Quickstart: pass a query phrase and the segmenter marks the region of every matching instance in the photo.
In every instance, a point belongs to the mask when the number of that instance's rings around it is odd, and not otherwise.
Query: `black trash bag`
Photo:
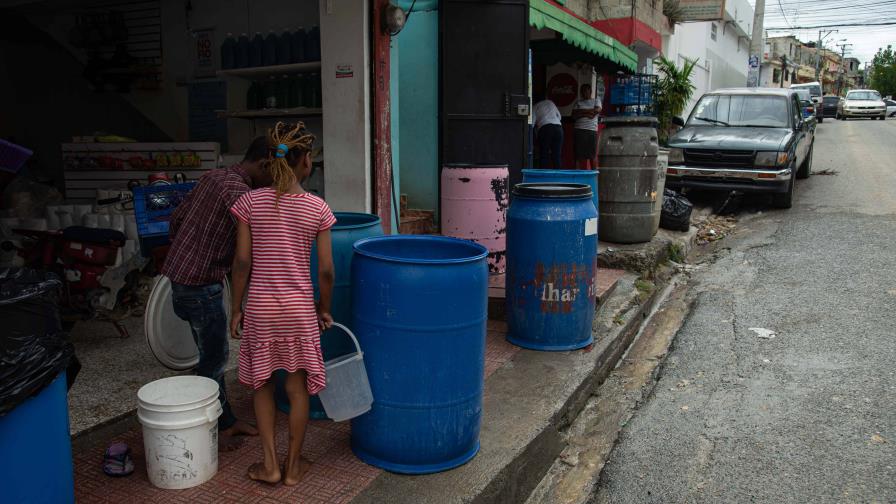
[[[680,231],[688,231],[690,226],[690,219],[693,208],[693,204],[684,196],[669,189],[665,189],[660,222],[660,227],[671,230]]]
[[[72,371],[76,373],[79,366],[74,358],[74,347],[68,340],[66,333],[62,331],[57,298],[61,281],[52,273],[20,268],[0,269],[0,318],[4,327],[0,336],[0,416],[5,415],[27,399],[38,394],[73,363]],[[70,385],[75,377],[69,376],[67,380]]]

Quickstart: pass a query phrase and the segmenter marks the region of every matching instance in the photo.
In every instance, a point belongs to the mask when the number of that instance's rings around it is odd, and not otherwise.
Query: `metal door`
[[[509,164],[511,184],[520,182],[527,151],[529,102],[528,91],[528,0],[442,0],[440,4],[441,126],[441,163]]]

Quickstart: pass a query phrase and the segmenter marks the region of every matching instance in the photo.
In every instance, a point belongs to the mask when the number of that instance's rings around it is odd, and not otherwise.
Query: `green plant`
[[[669,25],[674,25],[680,23],[682,18],[683,12],[679,0],[664,0],[663,7],[663,15],[667,18]]]
[[[672,243],[669,247],[669,259],[672,261],[680,264],[684,262],[685,258],[681,245],[676,243]]]
[[[880,48],[871,63],[870,72],[870,87],[880,92],[882,96],[892,95],[896,94],[896,53],[892,45],[888,45],[886,49]]]
[[[679,68],[670,60],[661,55],[655,62],[658,72],[656,107],[659,124],[659,132],[660,141],[663,145],[667,144],[672,125],[672,118],[682,114],[696,88],[691,81],[691,76],[698,61],[686,59],[683,65]]]

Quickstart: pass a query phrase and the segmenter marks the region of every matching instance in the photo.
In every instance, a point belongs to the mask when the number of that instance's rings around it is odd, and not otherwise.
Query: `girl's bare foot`
[[[311,462],[303,458],[299,458],[297,462],[286,466],[284,476],[282,480],[283,484],[287,486],[295,486],[303,479],[311,467]]]
[[[253,480],[271,484],[275,484],[281,481],[281,473],[280,468],[276,466],[271,470],[267,469],[263,463],[253,463],[248,469],[248,477]]]

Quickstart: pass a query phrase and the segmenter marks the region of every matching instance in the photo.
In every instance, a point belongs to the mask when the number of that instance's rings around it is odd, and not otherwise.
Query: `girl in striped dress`
[[[320,332],[331,325],[330,305],[334,276],[330,230],[336,220],[327,204],[320,198],[303,190],[300,183],[310,175],[312,166],[311,151],[314,138],[301,123],[290,125],[279,123],[268,132],[269,157],[267,163],[274,181],[272,187],[250,191],[238,199],[231,210],[237,221],[237,248],[232,271],[233,292],[231,331],[234,338],[241,338],[238,372],[240,382],[253,388],[253,403],[264,455],[264,461],[250,465],[247,473],[251,479],[274,484],[282,480],[285,485],[297,485],[311,465],[300,457],[309,411],[309,394],[315,394],[325,387],[326,381],[320,345]],[[277,457],[274,432],[276,415],[272,374],[278,368],[288,372],[285,387],[290,402],[288,451],[282,468]],[[310,256],[315,240],[317,245],[320,294],[319,305],[315,306],[310,268]],[[248,283],[248,295],[244,314],[241,303]],[[242,323],[242,335],[237,333]]]

